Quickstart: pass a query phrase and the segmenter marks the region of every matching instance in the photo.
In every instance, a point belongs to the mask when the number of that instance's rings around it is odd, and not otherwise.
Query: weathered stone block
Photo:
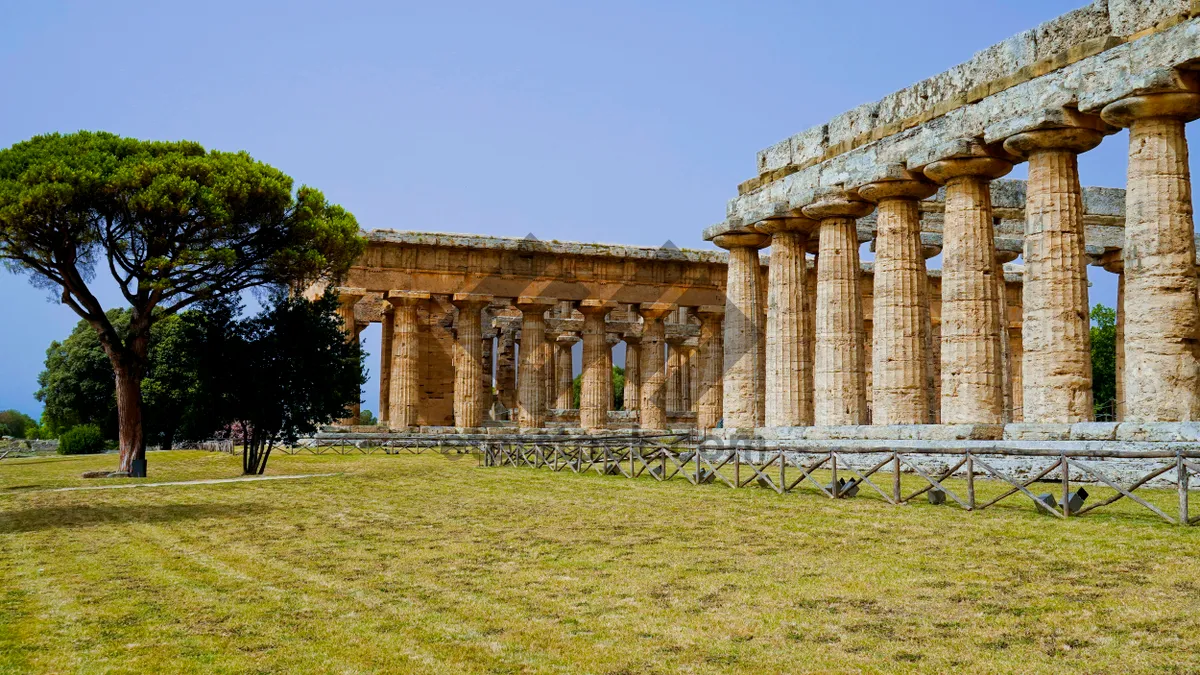
[[[1071,440],[1071,424],[1039,424],[1011,423],[1004,426],[1003,439],[1008,440],[1033,441],[1060,441]]]
[[[927,441],[989,440],[1002,440],[1004,431],[1004,425],[998,424],[956,424],[952,425],[915,425],[916,440]]]
[[[757,153],[757,160],[758,174],[763,174],[791,164],[793,159],[793,141],[791,137]]]
[[[1111,422],[1085,422],[1071,425],[1071,440],[1090,441],[1110,441],[1116,439],[1116,430],[1119,423]]]
[[[1189,11],[1189,0],[1108,0],[1108,12],[1112,30],[1116,35],[1127,36],[1153,26],[1161,22],[1185,13]]]
[[[1130,442],[1195,442],[1200,441],[1200,422],[1126,422],[1118,425],[1116,431],[1116,440]]]

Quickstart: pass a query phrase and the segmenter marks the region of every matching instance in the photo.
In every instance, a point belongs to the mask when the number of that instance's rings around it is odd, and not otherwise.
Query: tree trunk
[[[131,471],[133,459],[145,459],[145,443],[143,422],[142,381],[142,372],[140,367],[124,363],[114,362],[116,389],[120,456],[119,471]]]

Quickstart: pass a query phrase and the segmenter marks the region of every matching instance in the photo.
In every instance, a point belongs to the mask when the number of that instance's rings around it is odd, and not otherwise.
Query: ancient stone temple
[[[959,66],[797,134],[758,153],[758,175],[740,185],[723,222],[704,231],[705,238],[730,251],[725,326],[725,426],[752,429],[791,426],[953,424],[996,426],[1015,421],[1036,425],[1066,425],[1093,421],[1087,268],[1092,264],[1119,275],[1118,415],[1133,422],[1180,422],[1200,419],[1200,308],[1197,301],[1197,263],[1185,124],[1200,116],[1200,6],[1186,0],[1100,0],[980,52]],[[1126,191],[1082,188],[1077,159],[1123,127],[1129,129],[1129,167]],[[874,242],[873,315],[864,311],[857,243]],[[1020,298],[1001,280],[1006,263],[1022,256]],[[936,250],[942,255],[939,284],[927,283],[926,260]],[[1027,184],[1000,180],[1017,164],[1028,162]],[[758,274],[758,250],[769,246],[774,263],[766,277]]]

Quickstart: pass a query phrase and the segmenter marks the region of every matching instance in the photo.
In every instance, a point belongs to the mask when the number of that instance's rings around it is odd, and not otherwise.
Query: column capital
[[[573,345],[581,340],[579,336],[572,332],[567,332],[559,335],[555,338],[556,342],[562,344]]]
[[[660,319],[666,316],[676,309],[676,305],[668,303],[639,303],[638,310],[639,315],[648,320]]]
[[[725,306],[719,305],[702,305],[696,308],[695,313],[700,317],[702,321],[706,318],[723,318],[726,310]]]
[[[923,170],[926,177],[939,184],[945,184],[962,177],[979,177],[991,180],[1007,175],[1012,169],[1012,157],[991,147],[986,146],[974,139],[963,139],[942,146],[935,155],[942,158],[928,164]]]
[[[622,333],[622,340],[628,345],[641,345],[641,336],[637,334],[627,333]]]
[[[391,314],[394,310],[394,306],[389,302],[385,299],[382,299],[380,305],[380,310],[382,314],[386,315]]]
[[[756,233],[734,233],[718,235],[712,240],[714,244],[723,249],[744,248],[760,249],[769,245],[770,237],[766,235],[755,232]]]
[[[821,195],[812,203],[802,209],[805,216],[814,220],[823,220],[837,218],[845,218],[856,219],[866,216],[874,210],[874,205],[852,193],[840,190],[834,190]]]
[[[895,179],[875,182],[859,187],[857,192],[860,197],[870,202],[878,203],[888,199],[901,199],[920,200],[931,196],[937,192],[937,186],[925,180],[917,179]]]
[[[336,287],[332,290],[338,295],[339,301],[342,305],[353,305],[367,295],[367,290],[364,288]]]
[[[428,301],[432,298],[431,294],[426,292],[404,291],[393,290],[388,292],[385,299],[395,307],[406,306],[415,306]]]
[[[1014,251],[1000,250],[995,250],[994,254],[997,265],[1001,265],[1012,262],[1018,257],[1020,256],[1020,253]]]
[[[1153,118],[1164,118],[1190,121],[1200,118],[1200,93],[1188,92],[1163,92],[1130,97],[1107,105],[1101,112],[1101,116],[1105,122],[1123,128],[1131,126],[1135,120]]]
[[[1122,274],[1124,270],[1123,250],[1116,250],[1104,253],[1095,263],[1108,272],[1115,274]]]
[[[781,232],[796,232],[810,234],[819,226],[819,222],[810,218],[800,215],[794,217],[776,218],[761,221],[755,224],[755,229],[764,234],[771,235]]]
[[[577,308],[584,316],[595,315],[604,316],[617,307],[617,303],[611,301],[596,299],[585,299],[580,301]]]
[[[687,341],[687,336],[680,336],[669,336],[665,337],[664,341],[669,345],[676,347],[683,345]]]
[[[486,294],[455,293],[451,298],[451,304],[460,309],[468,309],[474,307],[482,308],[490,304],[494,301],[494,296]]]
[[[525,314],[544,312],[554,307],[558,301],[554,298],[538,296],[524,296],[516,298],[515,306]]]
[[[1068,151],[1077,154],[1091,150],[1098,146],[1104,138],[1104,133],[1096,129],[1081,127],[1037,129],[1018,133],[1005,140],[1004,147],[1006,151],[1020,158],[1025,158],[1038,151]]]

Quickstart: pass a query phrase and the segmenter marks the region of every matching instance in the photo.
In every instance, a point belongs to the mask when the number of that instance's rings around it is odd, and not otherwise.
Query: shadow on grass
[[[75,528],[105,525],[167,523],[210,518],[236,519],[246,517],[258,517],[275,507],[252,502],[233,504],[216,504],[206,503],[117,506],[95,506],[91,505],[31,507],[6,513],[0,521],[0,534],[32,532],[65,528]]]

